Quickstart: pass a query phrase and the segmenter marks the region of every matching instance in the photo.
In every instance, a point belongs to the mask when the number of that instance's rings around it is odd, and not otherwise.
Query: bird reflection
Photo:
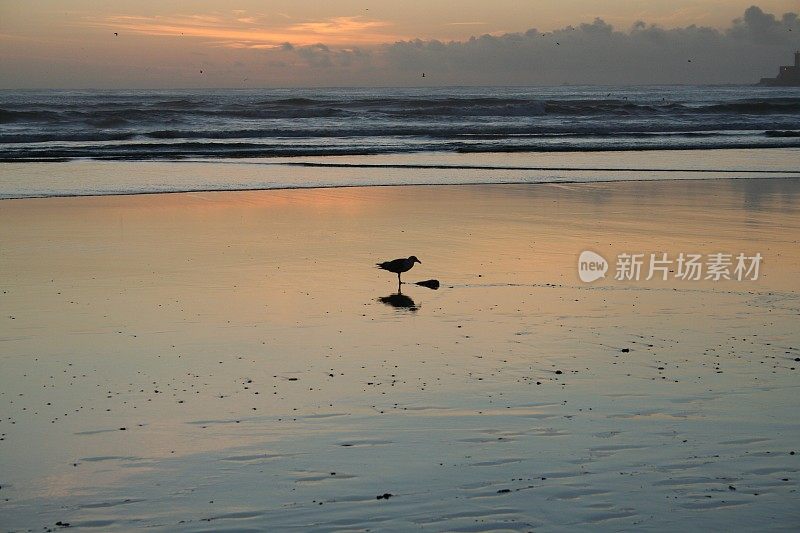
[[[386,305],[399,309],[408,309],[415,312],[419,309],[412,298],[399,292],[391,295],[378,298],[378,301]]]

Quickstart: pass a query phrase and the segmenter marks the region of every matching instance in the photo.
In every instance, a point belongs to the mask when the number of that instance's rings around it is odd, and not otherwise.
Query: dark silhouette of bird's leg
[[[401,273],[398,273],[398,292],[400,292],[402,283],[401,280]]]

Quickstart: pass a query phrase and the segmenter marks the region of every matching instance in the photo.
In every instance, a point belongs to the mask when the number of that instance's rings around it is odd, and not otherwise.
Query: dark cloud
[[[787,13],[779,20],[775,15],[763,12],[758,6],[751,6],[745,12],[743,17],[734,20],[733,26],[726,34],[736,39],[745,39],[756,44],[768,44],[772,45],[791,44],[793,40],[791,34],[798,29],[798,15],[794,13]]]
[[[544,34],[533,28],[526,32],[497,36],[485,35],[462,42],[416,41],[397,42],[386,49],[388,63],[402,70],[424,70],[453,83],[589,83],[610,84],[755,82],[762,76],[775,74],[779,62],[787,62],[800,40],[800,25],[796,14],[788,13],[780,19],[753,6],[726,31],[696,26],[667,29],[639,22],[627,31],[620,31],[601,20]]]
[[[332,51],[328,46],[320,43],[312,45],[296,48],[296,52],[300,58],[306,61],[309,66],[320,68],[328,68],[334,66],[334,61],[336,58],[337,53]],[[338,61],[337,63],[341,65]]]
[[[464,41],[413,40],[396,42],[371,51],[336,50],[320,45],[295,48],[295,52],[312,67],[356,69],[371,79],[352,78],[352,83],[407,84],[411,80],[418,84],[418,73],[425,72],[427,82],[438,84],[595,84],[754,83],[762,76],[775,75],[778,65],[790,62],[795,48],[800,47],[800,21],[796,13],[788,13],[779,17],[752,6],[725,31],[709,27],[691,26],[667,29],[640,21],[625,31],[617,29],[599,18],[576,27],[570,26],[551,32],[541,32],[534,28],[522,33],[477,36]]]

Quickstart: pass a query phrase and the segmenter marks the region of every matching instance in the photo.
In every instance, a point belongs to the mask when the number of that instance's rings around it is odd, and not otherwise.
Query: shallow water
[[[34,162],[0,163],[0,199],[15,198],[160,193],[415,185],[513,184],[551,183],[597,183],[611,181],[651,181],[732,178],[797,178],[800,174],[800,148],[749,149],[669,150],[665,149],[619,153],[612,151],[555,153],[487,153],[459,154],[442,152],[356,156],[303,157],[164,161],[113,161],[79,160],[63,162]]]
[[[0,201],[1,299],[0,328],[0,527],[11,530],[54,527],[57,522],[109,531],[148,527],[169,531],[295,529],[477,531],[584,528],[603,530],[726,529],[790,530],[800,523],[798,507],[798,367],[799,179],[688,182],[347,189]],[[765,258],[761,279],[748,282],[579,282],[575,262],[584,248],[602,252],[761,252]],[[403,285],[414,307],[394,307],[379,300],[396,292],[396,279],[372,267],[375,261],[413,254],[423,261],[403,277],[409,282],[437,278],[440,290]]]

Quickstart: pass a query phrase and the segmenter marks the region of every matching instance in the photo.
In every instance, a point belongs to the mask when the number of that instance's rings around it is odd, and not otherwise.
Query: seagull
[[[422,263],[416,256],[411,256],[407,258],[402,258],[375,264],[378,268],[398,274],[398,284],[401,285],[401,273],[409,271],[413,267],[415,263]]]

